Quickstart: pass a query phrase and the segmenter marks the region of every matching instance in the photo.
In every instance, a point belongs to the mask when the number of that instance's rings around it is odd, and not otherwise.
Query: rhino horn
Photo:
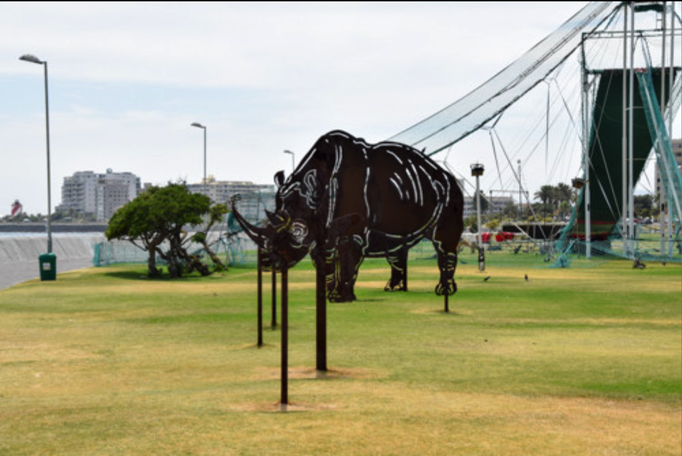
[[[284,220],[282,217],[268,210],[265,210],[266,215],[271,225],[275,226],[276,227],[282,224],[283,224]]]
[[[280,187],[284,184],[285,179],[285,176],[284,171],[279,171],[275,174],[274,179],[275,183],[278,189]]]
[[[239,213],[235,207],[233,207],[232,211],[237,221],[244,231],[259,247],[264,248],[266,240],[270,239],[273,235],[273,230],[269,227],[264,228],[254,225],[249,222]]]

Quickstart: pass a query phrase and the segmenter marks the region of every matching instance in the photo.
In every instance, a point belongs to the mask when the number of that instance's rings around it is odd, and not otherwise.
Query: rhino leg
[[[457,290],[457,286],[454,278],[457,261],[457,254],[450,252],[442,252],[438,251],[438,264],[440,272],[440,279],[435,288],[435,292],[439,297],[446,294],[449,296],[455,294]]]
[[[391,276],[385,287],[384,291],[407,291],[407,249],[404,249],[392,254],[387,255],[387,259],[391,268]]]
[[[358,271],[363,259],[361,248],[354,242],[348,238],[344,238],[338,243],[334,265],[333,279],[328,281],[328,299],[332,302],[348,302],[355,301],[354,287],[357,277]]]
[[[453,295],[457,290],[457,286],[454,279],[458,260],[457,255],[463,229],[461,214],[461,210],[457,210],[453,207],[451,211],[446,211],[445,215],[438,225],[433,237],[432,241],[438,256],[438,265],[440,272],[440,278],[439,282],[435,288],[435,293],[440,296],[445,295]]]

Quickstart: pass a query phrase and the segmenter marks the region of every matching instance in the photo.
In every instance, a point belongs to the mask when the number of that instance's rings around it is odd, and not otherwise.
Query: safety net
[[[470,93],[431,116],[393,136],[389,140],[404,143],[425,151],[425,155],[435,155],[474,132],[497,116],[541,82],[575,51],[580,44],[582,34],[592,32],[613,14],[620,2],[591,2],[543,40],[515,61]]]

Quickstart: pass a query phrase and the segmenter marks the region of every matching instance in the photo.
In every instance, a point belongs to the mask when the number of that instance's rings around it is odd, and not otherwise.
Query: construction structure
[[[555,31],[503,70],[468,94],[435,114],[390,138],[424,150],[427,155],[446,154],[454,157],[476,138],[488,137],[492,147],[487,159],[479,146],[475,160],[496,165],[491,175],[497,180],[490,187],[528,196],[526,179],[548,178],[563,172],[566,180],[582,183],[576,188],[577,198],[570,220],[561,232],[556,246],[558,265],[567,266],[568,255],[614,254],[631,259],[658,258],[664,261],[680,261],[680,236],[682,181],[672,148],[671,135],[679,131],[682,79],[682,24],[680,20],[680,2],[590,2]],[[638,182],[655,161],[660,171],[661,195],[660,246],[644,245],[635,219],[634,198]],[[513,111],[531,98],[540,118],[534,125],[535,130],[518,141],[514,149],[502,133],[506,121],[519,122]],[[456,158],[463,164],[472,162]]]

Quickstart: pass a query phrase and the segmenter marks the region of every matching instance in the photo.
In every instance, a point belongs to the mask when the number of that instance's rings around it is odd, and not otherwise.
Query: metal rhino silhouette
[[[453,295],[457,289],[454,277],[457,261],[457,251],[463,229],[463,198],[461,189],[453,176],[414,148],[395,142],[368,143],[345,132],[336,130],[321,136],[285,182],[283,172],[276,173],[275,180],[278,185],[275,213],[268,213],[269,221],[266,227],[257,227],[246,221],[234,208],[234,215],[244,230],[263,250],[268,268],[292,267],[309,253],[317,265],[325,265],[328,299],[333,302],[355,301],[354,286],[360,265],[365,257],[386,257],[393,271],[386,289],[402,288],[408,249],[424,238],[431,240],[437,253],[440,278],[435,290],[438,295]]]

